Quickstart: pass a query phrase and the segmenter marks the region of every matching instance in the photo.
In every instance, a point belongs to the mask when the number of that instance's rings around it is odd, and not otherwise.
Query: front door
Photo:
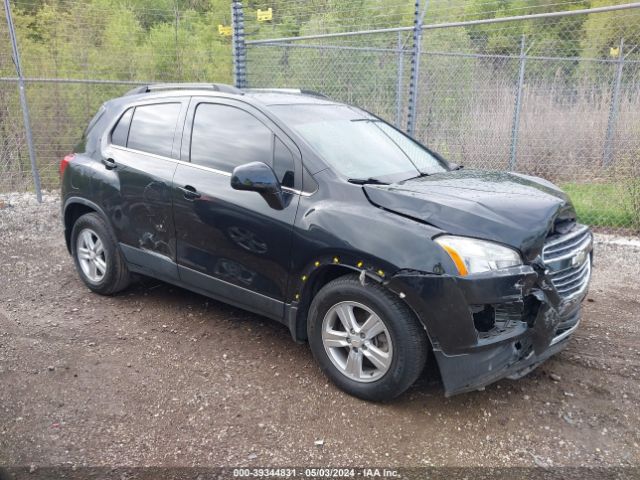
[[[177,261],[181,280],[192,287],[239,306],[278,319],[282,318],[288,277],[293,225],[299,198],[294,189],[300,171],[299,154],[294,144],[258,111],[240,102],[193,98],[188,111],[181,160],[174,177],[173,201],[177,244]],[[236,166],[255,161],[264,162],[272,167],[285,187],[286,205],[282,210],[272,209],[258,193],[233,190],[230,185],[231,172]]]

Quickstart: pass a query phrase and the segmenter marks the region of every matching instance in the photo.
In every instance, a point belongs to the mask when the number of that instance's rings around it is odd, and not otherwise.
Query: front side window
[[[272,111],[291,127],[335,170],[349,179],[367,179],[371,178],[391,182],[403,180],[425,174],[431,174],[446,171],[448,167],[419,144],[384,122],[359,109],[343,105],[294,104],[271,106]]]
[[[174,135],[181,107],[181,103],[164,103],[162,104],[157,104],[137,106],[134,111],[128,136],[127,147],[133,149],[168,157],[172,156],[172,148]]]
[[[202,103],[196,107],[192,131],[190,156],[191,162],[230,173],[236,166],[257,161],[271,165],[273,153],[273,135],[270,129],[249,113],[235,107],[225,105]]]

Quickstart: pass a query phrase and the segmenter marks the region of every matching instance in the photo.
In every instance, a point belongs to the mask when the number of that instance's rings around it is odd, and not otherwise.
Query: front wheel
[[[310,307],[308,323],[308,337],[313,354],[324,372],[335,384],[348,393],[366,400],[377,401],[389,400],[401,394],[414,383],[424,368],[429,344],[425,330],[404,302],[390,291],[378,284],[362,285],[356,275],[348,275],[332,281],[322,288],[314,298]]]

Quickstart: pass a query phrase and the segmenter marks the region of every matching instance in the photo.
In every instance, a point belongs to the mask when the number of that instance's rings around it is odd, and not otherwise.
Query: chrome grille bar
[[[592,241],[592,236],[587,226],[579,225],[574,230],[567,234],[549,239],[543,249],[543,259],[550,270],[549,276],[560,296],[565,300],[569,300],[581,294],[586,290],[591,274],[591,262],[588,256],[580,265],[571,265],[574,257],[589,248]]]
[[[552,239],[545,244],[543,251],[543,256],[546,261],[553,260],[565,255],[576,249],[584,243],[590,241],[591,236],[587,226],[581,225],[569,234]]]
[[[572,268],[559,272],[555,273],[551,275],[553,282],[556,287],[561,287],[566,285],[572,282],[577,278],[581,276],[587,268],[589,262],[585,262],[584,264],[576,269]]]

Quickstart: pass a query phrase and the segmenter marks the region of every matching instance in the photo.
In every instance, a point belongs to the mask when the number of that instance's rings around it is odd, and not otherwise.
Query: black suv
[[[362,110],[314,94],[288,90],[238,90],[228,85],[150,85],[105,103],[92,120],[79,147],[61,163],[64,228],[67,245],[83,282],[96,293],[111,295],[127,287],[132,273],[148,275],[283,322],[297,342],[307,340],[320,367],[341,389],[367,400],[386,400],[401,394],[419,377],[431,348],[448,395],[478,389],[502,377],[519,378],[564,347],[580,321],[580,303],[586,294],[591,272],[593,236],[588,228],[577,223],[569,197],[548,181],[519,174],[464,170],[452,164],[376,116]]]

